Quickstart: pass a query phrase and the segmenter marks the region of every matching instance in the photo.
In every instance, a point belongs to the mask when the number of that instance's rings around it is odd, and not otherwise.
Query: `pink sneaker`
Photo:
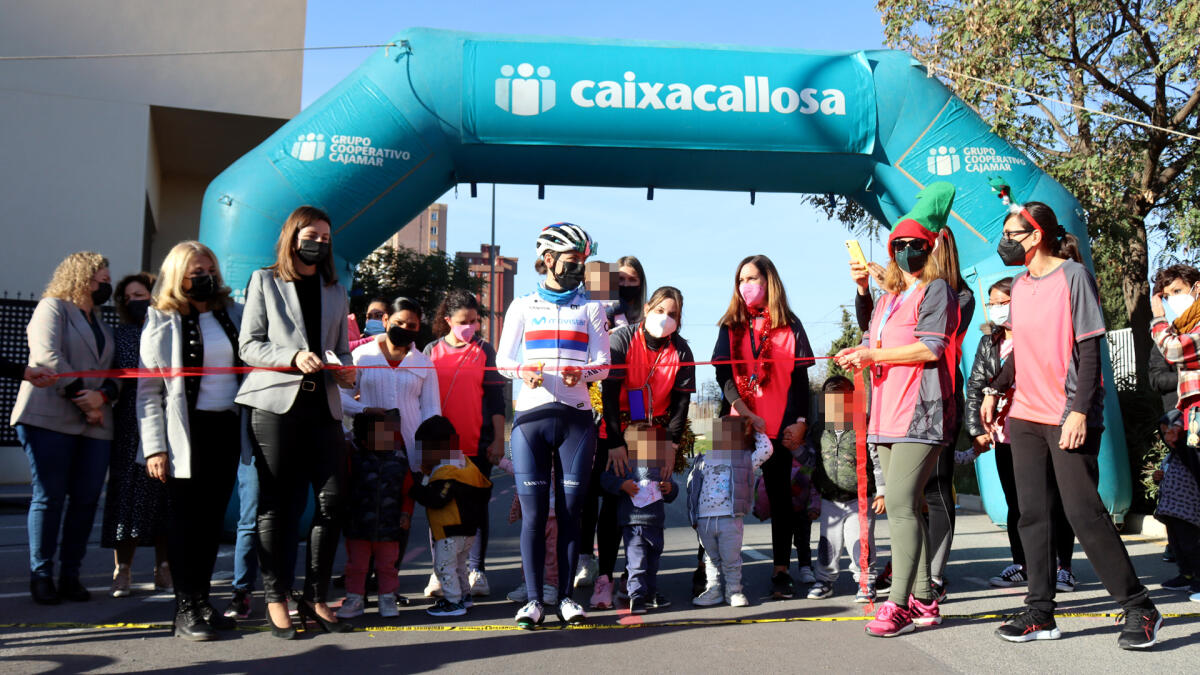
[[[613,583],[610,575],[600,575],[596,577],[594,584],[594,590],[590,600],[590,605],[591,609],[601,610],[612,609],[613,605]]]
[[[915,628],[908,609],[889,601],[879,606],[874,619],[867,624],[866,631],[869,635],[880,637],[892,637],[913,631]]]
[[[928,604],[923,603],[915,598],[915,596],[910,595],[908,607],[913,623],[917,626],[925,627],[940,624],[942,623],[938,602],[935,598]]]

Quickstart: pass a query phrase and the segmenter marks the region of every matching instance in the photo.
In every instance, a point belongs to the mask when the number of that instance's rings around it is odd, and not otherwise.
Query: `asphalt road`
[[[632,622],[613,611],[595,612],[589,628],[562,630],[552,616],[541,631],[513,630],[515,605],[502,597],[520,582],[516,529],[505,522],[512,495],[512,479],[498,478],[488,570],[493,596],[481,599],[464,621],[437,621],[423,613],[429,601],[419,597],[431,568],[427,547],[411,546],[401,576],[401,591],[414,600],[396,619],[381,620],[372,605],[349,635],[304,634],[296,641],[276,640],[264,631],[261,594],[255,600],[255,619],[215,643],[192,643],[171,636],[165,628],[114,627],[117,623],[164,624],[170,621],[174,601],[168,594],[154,594],[151,584],[152,551],[143,548],[135,561],[135,593],[131,598],[113,599],[107,593],[112,567],[110,552],[94,547],[85,562],[85,583],[95,591],[92,602],[46,607],[33,604],[28,597],[27,552],[24,512],[13,509],[0,510],[0,672],[27,673],[94,672],[343,673],[380,668],[398,671],[523,672],[566,669],[574,672],[801,671],[866,672],[1196,672],[1200,654],[1200,604],[1188,602],[1185,594],[1160,590],[1158,583],[1175,573],[1174,566],[1160,561],[1164,542],[1129,536],[1125,539],[1138,570],[1164,614],[1189,615],[1166,620],[1160,645],[1148,653],[1119,651],[1112,617],[1059,618],[1063,639],[1014,646],[993,636],[999,618],[961,618],[1008,613],[1019,607],[1023,591],[989,589],[984,581],[1008,564],[1007,536],[980,514],[960,513],[949,576],[951,597],[943,609],[945,624],[890,640],[871,638],[863,633],[863,606],[853,603],[854,584],[844,571],[832,599],[762,602],[769,573],[769,528],[748,516],[744,554],[750,608],[693,608],[688,597],[697,544],[680,499],[671,508],[660,585],[675,605]],[[1061,613],[1117,613],[1078,547],[1075,568],[1081,584],[1076,592],[1059,595]],[[214,604],[222,607],[228,595],[232,546],[222,546]],[[877,528],[878,542],[887,555],[887,522]],[[424,532],[424,518],[417,519],[415,532]]]

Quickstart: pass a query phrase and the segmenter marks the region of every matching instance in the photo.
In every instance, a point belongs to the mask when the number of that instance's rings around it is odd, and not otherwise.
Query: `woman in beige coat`
[[[10,419],[28,456],[32,477],[32,495],[28,516],[32,599],[39,604],[58,604],[61,600],[86,601],[91,596],[79,580],[80,566],[86,550],[109,461],[110,446],[113,433],[112,402],[118,396],[115,381],[96,377],[58,377],[52,387],[36,388],[28,381],[23,381]],[[113,334],[102,318],[99,309],[113,293],[107,259],[95,252],[72,253],[58,265],[28,326],[29,366],[49,369],[57,374],[110,369],[114,352]],[[59,552],[59,584],[53,582],[54,555]]]

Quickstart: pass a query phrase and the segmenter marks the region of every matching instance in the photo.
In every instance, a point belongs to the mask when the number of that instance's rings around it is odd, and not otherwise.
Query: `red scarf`
[[[734,344],[740,344],[747,331],[751,331],[750,338],[751,351],[754,357],[754,364],[749,364],[738,360],[733,363],[734,378],[740,397],[748,403],[754,398],[768,382],[770,375],[770,362],[772,343],[768,338],[771,327],[770,311],[764,306],[761,310],[749,308],[750,316],[747,326],[738,326],[733,329]],[[763,318],[763,326],[758,335],[758,350],[756,353],[753,331],[754,320],[759,317]]]

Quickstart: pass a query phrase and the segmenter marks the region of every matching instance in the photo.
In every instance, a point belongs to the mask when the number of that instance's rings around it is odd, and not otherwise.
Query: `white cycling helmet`
[[[540,260],[546,252],[554,252],[559,253],[575,251],[583,254],[586,259],[597,252],[597,243],[579,226],[565,222],[551,225],[543,229],[537,238],[536,247],[537,256]]]

